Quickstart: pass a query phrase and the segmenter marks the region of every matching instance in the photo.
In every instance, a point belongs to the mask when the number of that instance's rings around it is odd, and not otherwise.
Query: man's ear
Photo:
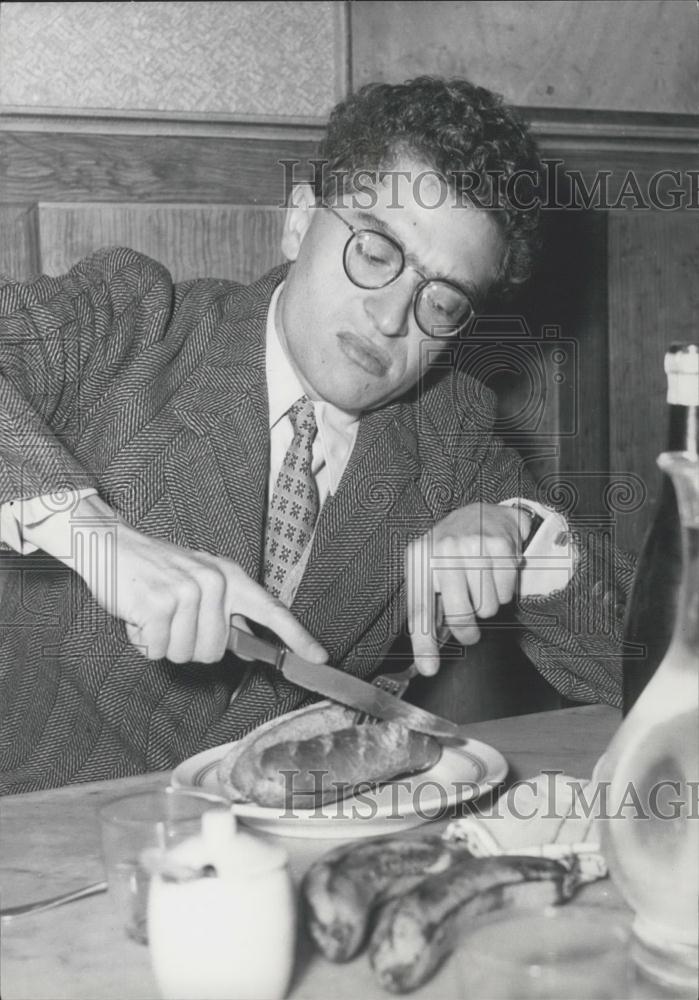
[[[308,183],[294,185],[291,195],[290,203],[287,209],[281,241],[281,249],[287,259],[293,261],[297,259],[301,244],[311,222],[316,202],[312,187]]]

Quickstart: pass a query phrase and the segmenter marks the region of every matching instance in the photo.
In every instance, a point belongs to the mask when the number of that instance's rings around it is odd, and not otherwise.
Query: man
[[[102,251],[61,278],[5,287],[0,294],[3,360],[0,498],[4,542],[27,557],[6,582],[2,611],[2,788],[14,791],[169,767],[193,753],[238,737],[266,720],[308,702],[309,696],[269,670],[244,664],[225,651],[230,618],[266,628],[300,654],[365,677],[375,672],[406,617],[416,662],[425,675],[438,670],[438,638],[449,632],[465,645],[478,640],[478,624],[519,595],[523,645],[545,676],[573,698],[619,700],[615,637],[588,637],[600,614],[590,586],[605,571],[622,590],[630,567],[597,567],[594,545],[574,551],[559,515],[520,504],[532,491],[519,459],[492,435],[493,399],[467,373],[440,365],[440,347],[462,335],[486,298],[526,279],[536,244],[536,212],[510,205],[487,181],[537,167],[533,146],[516,115],[490,93],[466,83],[422,79],[401,87],[368,87],[334,111],[321,153],[328,164],[316,187],[298,185],[287,213],[282,248],[289,262],[248,287],[206,279],[175,287],[162,267],[129,250]],[[555,528],[547,545],[554,573],[519,579],[523,545],[540,515]]]

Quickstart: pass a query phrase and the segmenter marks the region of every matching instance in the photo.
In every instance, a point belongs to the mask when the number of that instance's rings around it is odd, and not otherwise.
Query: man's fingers
[[[444,620],[444,610],[442,596],[438,593],[436,597],[435,626],[435,637],[439,648],[450,639],[451,633],[449,627]]]
[[[467,581],[472,604],[476,615],[480,618],[488,618],[494,616],[499,608],[499,601],[492,570],[488,568],[467,569]]]
[[[438,672],[440,665],[439,645],[435,638],[426,634],[421,628],[412,626],[409,620],[407,629],[411,642],[413,659],[420,673],[426,676],[432,676]]]
[[[445,614],[444,626],[453,637],[462,645],[471,645],[475,644],[480,640],[481,632],[476,617],[472,616],[468,618],[462,614],[451,616]]]
[[[141,652],[144,657],[146,657],[146,652],[144,640],[143,640],[141,627],[132,623],[126,622],[125,625],[125,629],[128,641]]]
[[[212,595],[209,599],[202,601],[199,610],[199,615],[196,627],[196,642],[193,654],[193,660],[207,664],[217,662],[224,656],[229,632],[221,598],[217,599]]]
[[[259,584],[252,580],[236,565],[229,564],[230,580],[226,601],[229,606],[227,620],[231,615],[238,619],[241,615],[274,632],[289,649],[312,662],[325,663],[328,658],[327,652],[322,646],[297,620],[284,604],[274,597]]]
[[[475,644],[480,637],[479,619],[487,619],[496,615],[500,607],[511,602],[514,597],[521,555],[518,551],[519,533],[512,511],[494,504],[469,504],[450,513],[406,548],[405,563],[408,627],[418,668],[424,673],[435,673],[438,667],[438,645],[449,631],[462,645]],[[435,594],[440,594],[444,608],[437,614]]]
[[[435,639],[419,631],[412,632],[408,626],[408,631],[411,639],[413,659],[420,673],[426,676],[433,676],[438,672],[440,665],[439,647]]]
[[[169,643],[169,627],[163,628],[160,621],[150,621],[140,626],[131,624],[126,625],[127,636],[131,644],[135,646],[146,659],[153,660],[161,659],[166,656]]]
[[[440,624],[462,644],[473,644],[481,637],[476,618],[477,606],[467,584],[467,577],[462,564],[442,571],[435,575],[441,596],[438,605],[441,609]]]
[[[507,605],[513,600],[517,583],[518,575],[518,567],[521,561],[513,556],[510,567],[499,564],[493,573],[493,579],[497,594],[497,597],[500,605]]]
[[[127,624],[128,639],[149,659],[169,658],[172,662],[217,662],[224,655],[229,635],[231,616],[245,628],[245,617],[275,632],[290,649],[313,662],[325,662],[328,658],[327,652],[294,617],[289,610],[247,575],[237,563],[205,553],[182,549],[129,530],[125,532],[118,551],[120,584],[116,612]]]
[[[240,614],[234,613],[230,615],[230,627],[235,627],[252,635],[252,631],[249,626],[246,618]]]
[[[198,637],[197,625],[200,605],[202,598],[199,588],[193,585],[189,585],[177,595],[174,610],[167,626],[163,616],[160,625],[161,629],[167,627],[169,635],[166,650],[164,654],[171,662],[178,663],[190,662],[196,658],[195,653]]]
[[[436,634],[438,623],[436,615],[436,595],[431,589],[427,592],[414,585],[415,577],[413,571],[407,574],[407,629],[411,642],[414,661],[420,673],[426,676],[431,676],[437,673],[440,665],[439,650]],[[410,568],[415,569],[417,560],[414,554],[406,560],[416,559]]]
[[[325,663],[328,659],[328,653],[322,646],[294,617],[282,603],[270,598],[269,612],[260,623],[265,625],[278,635],[285,645],[295,653],[315,663]]]
[[[405,569],[407,608],[407,630],[411,640],[413,658],[421,674],[431,676],[437,673],[440,665],[439,650],[436,634],[438,624],[436,612],[436,596],[430,570],[429,557],[431,549],[430,535],[425,535],[407,547],[405,554]]]
[[[201,578],[202,594],[199,604],[197,620],[194,624],[195,632],[195,642],[192,658],[196,661],[206,663],[218,662],[224,655],[229,632],[226,608],[226,582],[225,575],[219,571],[217,567],[212,567],[208,573]]]

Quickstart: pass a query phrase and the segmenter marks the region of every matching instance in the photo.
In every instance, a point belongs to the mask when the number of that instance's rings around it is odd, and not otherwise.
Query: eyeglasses
[[[404,249],[392,238],[375,230],[357,229],[349,223],[333,208],[326,206],[352,232],[343,251],[343,265],[348,278],[358,287],[375,290],[386,286],[396,280],[406,267]],[[415,289],[412,300],[414,317],[422,332],[433,338],[453,338],[474,316],[474,308],[466,292],[457,285],[444,279],[430,279],[416,271],[424,279]]]

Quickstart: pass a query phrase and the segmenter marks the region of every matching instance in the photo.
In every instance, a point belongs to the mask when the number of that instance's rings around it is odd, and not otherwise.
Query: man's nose
[[[365,310],[378,330],[385,336],[390,337],[406,335],[412,310],[412,302],[414,291],[414,285],[405,271],[397,280],[382,288],[367,292],[365,300]]]

